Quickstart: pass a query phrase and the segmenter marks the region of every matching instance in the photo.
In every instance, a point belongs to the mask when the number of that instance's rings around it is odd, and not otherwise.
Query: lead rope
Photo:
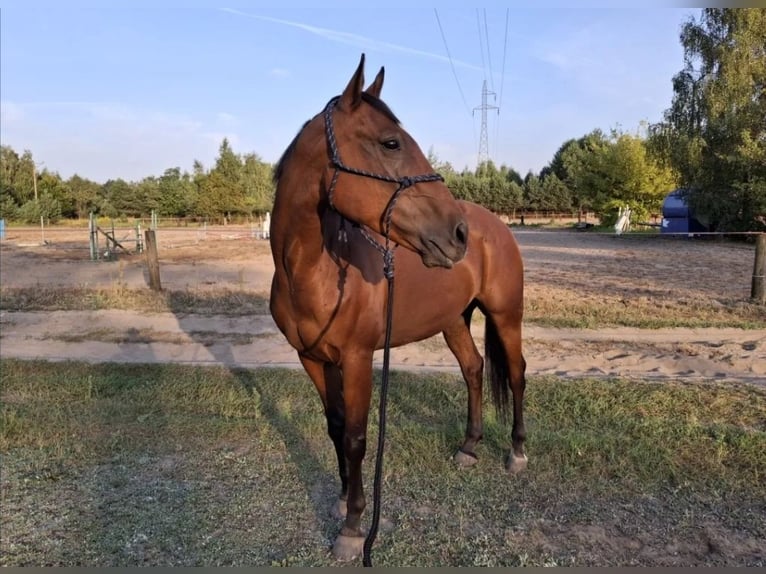
[[[388,281],[388,293],[385,342],[379,405],[379,428],[373,488],[373,510],[371,526],[363,546],[363,566],[368,567],[372,566],[370,553],[378,531],[380,515],[383,466],[383,457],[385,441],[387,395],[389,379],[390,344],[392,328],[394,285],[394,252],[388,248],[388,235],[386,235],[386,253],[384,257],[384,273]]]
[[[368,567],[372,566],[370,552],[378,531],[380,515],[382,484],[383,457],[385,438],[387,396],[389,382],[390,347],[392,329],[394,282],[394,248],[390,247],[390,229],[393,209],[401,193],[410,186],[420,183],[438,181],[445,181],[441,175],[434,173],[399,178],[350,167],[341,162],[332,122],[332,111],[341,96],[330,99],[324,110],[325,129],[331,163],[335,167],[328,191],[328,199],[330,206],[334,209],[333,196],[340,171],[356,175],[399,184],[384,211],[385,246],[381,245],[363,226],[355,223],[364,237],[382,254],[384,262],[384,274],[388,282],[388,294],[383,366],[379,405],[379,426],[373,492],[373,512],[371,526],[363,546],[363,566]]]

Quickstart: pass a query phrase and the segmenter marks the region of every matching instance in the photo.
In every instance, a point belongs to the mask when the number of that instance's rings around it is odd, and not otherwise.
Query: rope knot
[[[384,265],[384,274],[387,280],[393,279],[394,275],[394,252],[392,249],[388,249],[383,253]]]

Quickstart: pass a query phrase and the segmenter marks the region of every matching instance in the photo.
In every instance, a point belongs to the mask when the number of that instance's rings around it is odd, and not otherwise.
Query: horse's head
[[[383,67],[370,86],[364,91],[364,54],[359,66],[341,96],[328,104],[324,116],[330,160],[325,177],[325,186],[332,206],[346,218],[388,236],[393,241],[418,253],[426,266],[449,268],[465,255],[468,231],[463,212],[440,176],[436,174],[416,142],[402,127],[387,105],[379,99],[384,77]]]

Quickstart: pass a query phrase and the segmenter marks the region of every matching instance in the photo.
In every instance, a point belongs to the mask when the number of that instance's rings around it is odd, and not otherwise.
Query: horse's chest
[[[275,302],[273,313],[276,322],[292,346],[299,352],[320,360],[339,362],[342,349],[361,344],[370,345],[377,337],[375,326],[368,319],[370,298],[364,295],[366,290],[359,285],[349,286],[345,280],[326,281],[316,277],[303,277],[296,273],[287,283]]]

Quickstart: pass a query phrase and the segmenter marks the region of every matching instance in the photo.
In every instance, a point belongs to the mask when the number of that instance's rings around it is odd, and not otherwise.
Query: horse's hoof
[[[471,453],[464,452],[463,450],[458,449],[452,457],[454,462],[459,466],[465,468],[470,467],[474,465],[478,462],[477,456]]]
[[[347,561],[355,559],[362,554],[365,538],[361,536],[349,536],[341,534],[337,537],[332,550],[334,558],[340,561]]]
[[[507,472],[511,475],[515,475],[527,468],[527,457],[525,454],[517,455],[512,452],[508,456],[506,460],[506,468]]]
[[[330,513],[332,517],[338,520],[342,520],[346,518],[347,514],[347,504],[346,500],[339,498],[334,504],[331,509]]]

